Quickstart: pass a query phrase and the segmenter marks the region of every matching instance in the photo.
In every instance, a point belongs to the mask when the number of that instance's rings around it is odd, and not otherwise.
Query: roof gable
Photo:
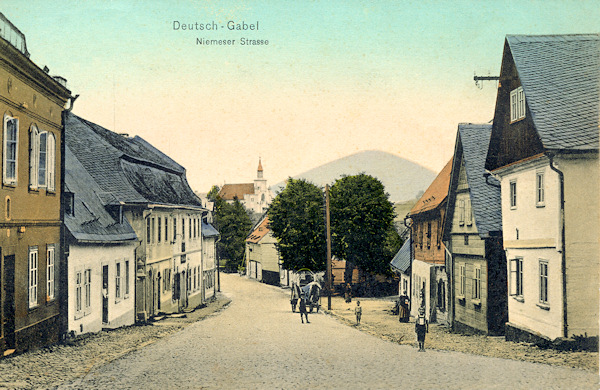
[[[269,220],[267,216],[261,221],[259,222],[249,235],[246,240],[246,242],[256,244],[260,242],[270,231],[269,224]]]
[[[419,200],[418,200],[409,213],[409,215],[414,215],[435,209],[442,204],[442,202],[447,198],[451,171],[452,167],[452,159],[451,159],[440,172]]]
[[[242,183],[240,184],[224,184],[222,188],[220,189],[219,194],[220,197],[225,200],[233,200],[237,197],[239,200],[243,200],[245,194],[254,194],[254,183]]]

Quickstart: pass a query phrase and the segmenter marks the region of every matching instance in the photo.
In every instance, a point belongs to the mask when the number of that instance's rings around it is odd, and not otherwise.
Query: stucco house
[[[485,166],[501,183],[502,226],[509,284],[507,339],[514,340],[522,339],[553,340],[578,336],[597,337],[599,324],[599,255],[598,202],[599,176],[598,157],[600,85],[600,36],[596,34],[538,36],[512,35],[506,36],[490,144]]]
[[[506,260],[502,244],[502,221],[500,197],[500,183],[494,177],[484,176],[485,171],[484,167],[492,128],[492,124],[477,124],[461,123],[458,127],[448,198],[443,241],[447,243],[452,254],[449,270],[450,286],[449,293],[450,297],[453,328],[460,331],[490,334],[503,334],[507,315]]]
[[[250,278],[256,279],[265,283],[279,286],[282,282],[287,286],[289,278],[289,273],[281,268],[281,260],[276,247],[277,240],[273,235],[269,227],[269,220],[267,216],[264,216],[251,232],[246,239],[246,275]]]
[[[99,196],[103,191],[69,149],[65,147],[65,190],[64,194],[65,216],[65,257],[68,267],[68,309],[66,314],[68,322],[68,332],[75,334],[94,332],[107,328],[114,328],[135,323],[135,251],[137,237],[132,227],[122,213],[109,213]]]

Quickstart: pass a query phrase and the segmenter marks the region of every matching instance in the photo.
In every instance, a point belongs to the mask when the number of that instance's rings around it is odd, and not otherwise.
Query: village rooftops
[[[224,184],[222,188],[221,188],[219,192],[219,196],[224,200],[232,201],[236,198],[240,201],[244,199],[244,194],[254,194],[254,183],[242,183],[240,184]]]
[[[390,263],[391,267],[394,269],[404,273],[410,268],[411,264],[411,253],[412,239],[410,238],[405,241],[401,248],[396,254]]]
[[[598,150],[599,142],[600,80],[600,34],[581,35],[508,35],[506,39],[521,81],[526,101],[539,137],[546,150]]]
[[[249,235],[246,240],[247,243],[252,243],[257,244],[262,238],[268,234],[270,230],[268,226],[269,222],[268,217],[265,217],[258,223]]]
[[[411,216],[436,209],[447,198],[452,164],[452,158],[450,160],[434,180],[410,211],[408,216]]]
[[[131,138],[122,136],[91,122],[85,120],[71,113],[67,113],[65,123],[65,143],[104,192],[100,196],[105,205],[146,205],[202,209],[201,202],[188,185],[185,175],[185,169],[167,156],[138,136]]]

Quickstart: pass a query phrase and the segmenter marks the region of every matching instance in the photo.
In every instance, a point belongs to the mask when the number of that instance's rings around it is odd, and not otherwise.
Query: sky
[[[492,120],[497,86],[493,80],[476,87],[473,75],[499,75],[505,35],[514,34],[599,33],[600,8],[596,0],[548,1],[308,1],[88,0],[84,1],[2,0],[0,11],[25,34],[30,57],[40,67],[48,66],[52,75],[64,76],[73,95],[78,94],[73,113],[114,131],[142,137],[186,168],[188,181],[193,189],[205,193],[215,184],[250,182],[255,178],[259,156],[270,185],[336,159],[365,150],[383,150],[439,172],[452,155],[458,122],[484,123]],[[236,40],[232,45],[197,45],[197,39]],[[258,25],[258,30],[228,30],[228,21],[235,25]],[[217,30],[183,30],[180,25],[214,26]],[[241,39],[268,40],[268,45],[241,45]]]

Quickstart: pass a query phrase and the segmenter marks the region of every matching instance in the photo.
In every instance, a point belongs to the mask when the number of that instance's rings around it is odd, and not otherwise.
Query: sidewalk
[[[0,360],[0,390],[7,389],[49,389],[74,380],[85,375],[95,367],[106,364],[126,354],[143,347],[176,332],[193,323],[217,313],[230,303],[230,299],[218,293],[216,300],[211,302],[206,306],[189,313],[164,316],[161,320],[144,325],[137,325],[80,336],[65,343],[51,346]]]
[[[599,354],[595,352],[565,352],[548,349],[542,349],[526,343],[506,342],[502,336],[498,337],[479,335],[464,335],[451,332],[442,326],[435,324],[430,324],[425,344],[426,349],[454,351],[486,356],[576,368],[594,371],[598,372],[598,364]],[[390,314],[394,301],[372,298],[359,298],[362,308],[362,319],[358,329],[383,339],[402,344],[416,346],[416,340],[414,318],[408,323],[400,323],[397,316]],[[356,319],[354,313],[357,298],[353,298],[351,303],[346,303],[342,297],[332,297],[332,307],[331,314],[351,326],[355,326]],[[323,296],[321,301],[323,310],[327,308],[327,298]]]

